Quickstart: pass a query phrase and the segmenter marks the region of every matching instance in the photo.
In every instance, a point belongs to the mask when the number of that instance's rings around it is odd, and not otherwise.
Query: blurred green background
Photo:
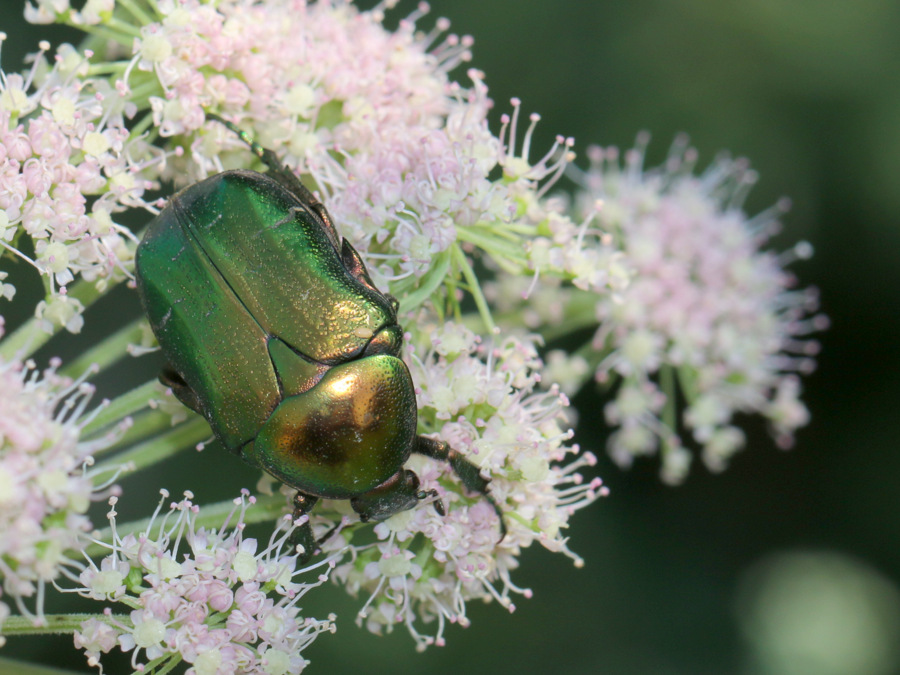
[[[495,104],[494,126],[513,95],[542,116],[533,147],[541,153],[558,133],[575,137],[581,152],[588,143],[629,147],[638,131],[651,130],[650,162],[661,160],[676,132],[688,132],[705,165],[720,149],[749,158],[762,177],[746,204],[752,214],[787,194],[795,205],[775,246],[782,249],[803,238],[815,244],[816,257],[793,267],[803,283],[819,286],[832,326],[823,336],[819,369],[803,383],[813,420],[789,453],[777,450],[757,420],[746,420],[750,444],[723,475],[713,476],[697,464],[685,485],[674,489],[658,483],[656,461],[645,461],[629,472],[620,471],[605,457],[601,405],[590,390],[575,398],[577,408],[593,411],[580,426],[577,441],[600,456],[598,469],[613,495],[574,517],[570,546],[588,561],[579,571],[561,556],[530,550],[515,581],[535,591],[511,616],[495,604],[471,608],[471,628],[450,627],[447,646],[418,654],[402,628],[385,638],[375,638],[352,624],[358,604],[335,590],[310,594],[307,609],[316,616],[339,612],[339,634],[320,638],[305,655],[314,662],[309,672],[388,674],[440,673],[781,674],[883,675],[900,672],[900,509],[898,503],[900,388],[897,383],[900,294],[900,188],[900,3],[889,0],[635,0],[611,2],[484,0],[432,0],[433,16],[448,16],[455,32],[475,36],[473,66],[483,70]],[[173,493],[191,486],[191,474],[222,469],[224,484],[253,485],[255,473],[214,450],[165,464],[158,481]],[[65,40],[65,31],[24,26],[12,0],[4,0],[0,28],[11,36],[3,47],[4,70],[14,72],[40,39]],[[49,645],[71,655],[66,641],[16,640],[3,650],[8,656],[34,649],[46,659]],[[123,312],[137,313],[135,297],[122,295]],[[403,17],[416,3],[404,0],[390,16]],[[108,306],[88,317],[88,325],[101,325]],[[148,377],[155,364],[138,365]],[[67,663],[85,669],[80,656]]]

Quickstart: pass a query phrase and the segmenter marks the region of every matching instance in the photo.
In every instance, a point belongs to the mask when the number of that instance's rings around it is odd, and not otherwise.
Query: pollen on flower
[[[101,156],[110,149],[110,143],[104,135],[98,132],[89,132],[84,138],[82,146],[85,152],[90,155],[96,157]]]
[[[139,52],[142,57],[151,63],[157,63],[162,62],[169,58],[173,52],[173,48],[171,43],[165,36],[151,33],[143,39],[139,48]]]
[[[679,138],[663,166],[648,170],[643,167],[645,136],[636,149],[625,153],[623,166],[617,149],[590,149],[591,169],[579,176],[581,212],[592,214],[615,238],[633,269],[632,281],[614,296],[601,296],[578,311],[595,315],[600,324],[593,340],[597,380],[604,381],[621,378],[614,401],[606,407],[607,422],[620,428],[610,437],[609,452],[619,464],[628,465],[635,456],[662,450],[664,479],[677,483],[686,475],[691,454],[676,432],[677,388],[685,399],[680,421],[703,450],[703,460],[711,470],[721,470],[746,439],[730,422],[736,412],[758,412],[769,419],[779,446],[789,446],[795,430],[808,422],[808,412],[799,399],[799,374],[812,370],[818,344],[808,336],[828,323],[817,311],[816,290],[797,290],[795,277],[784,266],[812,255],[809,245],[804,243],[781,256],[761,249],[787,206],[782,203],[750,219],[742,212],[740,204],[756,177],[742,160],[717,159],[702,175],[693,173],[697,155]]]

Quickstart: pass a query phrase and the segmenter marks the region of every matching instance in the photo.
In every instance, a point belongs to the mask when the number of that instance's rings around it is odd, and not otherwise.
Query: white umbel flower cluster
[[[546,392],[536,388],[542,365],[532,340],[512,338],[483,341],[464,327],[450,323],[423,332],[408,360],[418,388],[420,431],[447,443],[481,469],[482,476],[490,479],[488,491],[501,510],[506,533],[502,540],[500,519],[486,498],[467,492],[448,464],[413,454],[406,466],[417,473],[425,490],[435,489],[447,512],[443,517],[427,505],[398,514],[374,527],[378,542],[353,546],[352,560],[337,567],[335,575],[351,592],[369,596],[360,615],[370,630],[380,632],[404,623],[421,647],[442,642],[446,622],[467,625],[466,604],[473,600],[495,600],[512,611],[512,594],[532,595],[530,590],[517,587],[511,579],[522,550],[535,543],[570,556],[580,567],[581,559],[569,550],[564,533],[572,514],[608,492],[599,479],[585,480],[578,470],[596,463],[594,456],[569,443],[572,435],[565,413],[569,401],[555,386]],[[351,527],[327,546],[333,549],[347,544]],[[420,625],[437,619],[437,627],[424,634]]]

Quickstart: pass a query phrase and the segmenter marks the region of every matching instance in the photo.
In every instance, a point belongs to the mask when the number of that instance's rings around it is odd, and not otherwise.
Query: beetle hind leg
[[[503,540],[507,533],[503,512],[498,503],[489,492],[490,479],[482,477],[479,469],[456,450],[451,448],[447,443],[417,435],[414,451],[431,458],[448,462],[463,484],[469,491],[478,493],[492,506],[499,519],[501,536],[498,542]]]

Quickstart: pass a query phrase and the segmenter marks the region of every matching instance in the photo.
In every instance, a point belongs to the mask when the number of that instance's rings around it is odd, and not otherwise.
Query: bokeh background
[[[450,17],[455,32],[475,37],[473,66],[485,71],[498,120],[513,95],[542,116],[533,147],[542,153],[557,133],[575,137],[582,156],[587,143],[630,147],[638,130],[651,130],[650,162],[661,160],[676,132],[688,132],[704,163],[722,149],[750,159],[762,178],[746,202],[751,214],[788,195],[794,204],[776,249],[806,238],[815,245],[816,257],[793,267],[804,285],[817,285],[832,326],[823,336],[819,369],[803,382],[813,419],[790,452],[777,450],[758,421],[745,420],[750,442],[725,473],[713,476],[698,464],[681,488],[662,486],[652,459],[624,473],[605,457],[601,402],[592,390],[578,395],[574,405],[585,412],[576,440],[601,456],[597,471],[612,489],[612,496],[574,517],[570,544],[588,563],[575,570],[566,558],[530,550],[515,582],[536,592],[511,615],[495,604],[471,608],[472,627],[449,629],[448,646],[417,654],[404,630],[377,638],[352,625],[358,604],[335,590],[310,594],[307,609],[316,616],[339,612],[339,633],[320,638],[307,653],[313,672],[385,674],[515,673],[887,675],[900,672],[900,486],[898,350],[900,331],[900,39],[900,3],[890,0],[677,0],[582,1],[432,0],[433,17]],[[164,484],[174,494],[191,487],[198,472],[222,471],[221,484],[208,499],[220,498],[222,486],[253,485],[255,472],[212,451],[171,461],[133,490]],[[3,0],[0,26],[10,37],[3,45],[2,64],[7,73],[16,70],[40,39],[75,40],[71,32],[24,25],[17,0]],[[42,638],[11,641],[3,653],[47,660],[59,650],[68,668],[87,670],[65,641]],[[102,333],[105,316],[138,315],[137,298],[124,292],[88,315],[88,328]],[[49,346],[63,356],[96,338],[89,333]],[[135,382],[148,378],[157,365],[146,359],[134,364]],[[390,14],[396,22],[416,5],[405,0]],[[102,395],[116,394],[114,381],[100,381]],[[20,317],[3,305],[10,327]]]

